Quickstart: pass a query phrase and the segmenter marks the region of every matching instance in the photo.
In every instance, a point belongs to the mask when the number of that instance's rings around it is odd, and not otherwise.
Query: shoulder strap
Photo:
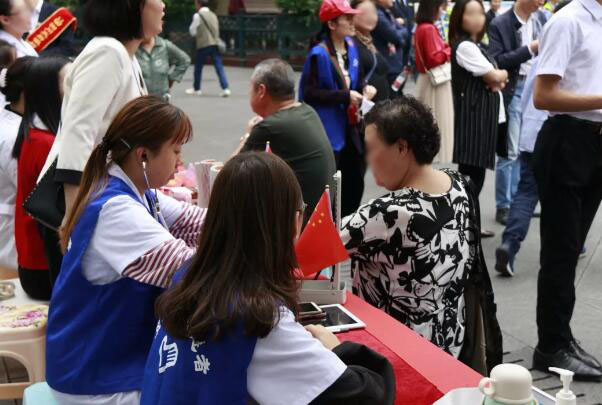
[[[207,21],[204,17],[199,11],[198,14],[203,21],[208,30],[213,38],[213,39],[217,41],[216,35],[213,31],[209,25]]]
[[[339,76],[343,85],[345,90],[350,90],[349,87],[346,82],[345,77],[342,71],[337,59],[330,52],[327,46],[324,42],[322,42],[318,45],[325,49],[328,56],[331,61],[332,65],[333,65],[336,72]]]
[[[371,69],[365,77],[364,80],[366,84],[367,84],[373,75],[378,65],[378,59],[376,55],[376,52],[371,52],[373,57],[373,65]]]

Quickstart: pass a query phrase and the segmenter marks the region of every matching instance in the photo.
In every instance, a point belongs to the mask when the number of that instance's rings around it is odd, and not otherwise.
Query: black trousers
[[[540,227],[541,237],[540,269],[538,281],[537,315],[538,335],[539,340],[538,347],[542,352],[550,353],[566,347],[573,338],[570,325],[576,298],[574,283],[578,258],[590,228],[602,199],[602,125],[580,120],[565,115],[549,118],[544,125],[538,137],[533,156],[533,167],[539,191],[542,210]]]
[[[359,208],[364,191],[365,184],[364,177],[367,169],[364,155],[359,152],[357,148],[348,137],[344,147],[340,152],[335,152],[335,156],[337,169],[341,171],[342,177],[341,216],[343,217],[351,214]]]
[[[475,193],[478,198],[483,188],[486,174],[486,168],[483,168],[475,166],[463,164],[459,164],[458,169],[459,173],[469,177],[475,186]]]
[[[62,263],[63,256],[59,244],[59,236],[57,232],[43,225],[38,224],[38,228],[44,244],[45,252],[49,267],[51,284],[53,286],[59,274]]]
[[[27,295],[34,299],[47,301],[50,300],[52,288],[50,272],[47,270],[32,270],[19,267],[18,270],[19,279],[22,286]]]

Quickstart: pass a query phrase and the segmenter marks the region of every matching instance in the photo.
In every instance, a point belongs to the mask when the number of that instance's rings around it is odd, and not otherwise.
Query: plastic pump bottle
[[[563,384],[563,389],[556,394],[556,405],[576,405],[576,397],[574,393],[570,390],[570,384],[573,378],[574,372],[571,371],[553,367],[550,367],[549,370],[560,375],[560,378]]]

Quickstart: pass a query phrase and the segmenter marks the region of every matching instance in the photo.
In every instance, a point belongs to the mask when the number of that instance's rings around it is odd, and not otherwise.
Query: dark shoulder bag
[[[476,245],[475,260],[471,269],[465,280],[464,294],[465,302],[465,333],[463,345],[460,355],[459,360],[481,374],[487,376],[494,367],[503,362],[503,338],[496,314],[497,310],[491,281],[484,257],[481,241],[480,206],[471,181],[464,178],[464,184],[468,196],[472,219],[476,225],[475,230]]]
[[[43,225],[56,231],[60,228],[65,212],[65,202],[64,197],[63,184],[54,181],[58,160],[58,158],[56,158],[34,189],[23,203],[23,207],[27,213],[31,215],[36,221]]]

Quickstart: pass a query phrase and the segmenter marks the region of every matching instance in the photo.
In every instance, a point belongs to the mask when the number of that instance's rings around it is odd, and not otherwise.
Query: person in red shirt
[[[28,295],[35,299],[49,300],[52,288],[51,276],[39,225],[23,208],[23,204],[34,188],[53,143],[61,118],[62,86],[65,69],[69,62],[66,58],[44,58],[33,61],[27,72],[24,91],[25,97],[25,110],[17,138],[13,150],[13,157],[18,160],[17,169],[17,189],[15,219],[15,236],[19,277],[23,288]]]
[[[442,7],[446,4],[445,0],[421,0],[416,17],[417,26],[414,38],[416,67],[419,73],[417,82],[416,97],[430,107],[436,119],[441,135],[440,151],[434,161],[440,163],[452,163],[454,132],[454,118],[453,101],[451,81],[434,86],[430,80],[427,71],[449,63],[451,56],[451,47],[444,42],[434,22],[439,20]]]

